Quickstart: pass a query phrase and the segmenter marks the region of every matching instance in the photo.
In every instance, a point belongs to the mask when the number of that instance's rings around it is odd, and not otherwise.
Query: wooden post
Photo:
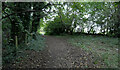
[[[18,40],[17,36],[15,36],[15,40],[16,50],[18,47]]]
[[[27,46],[27,34],[25,34],[25,43]]]

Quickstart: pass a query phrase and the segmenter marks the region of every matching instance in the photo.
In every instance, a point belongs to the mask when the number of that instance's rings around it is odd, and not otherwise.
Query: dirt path
[[[60,38],[62,37],[49,36],[45,36],[46,40],[47,47],[42,51],[37,52],[35,51],[28,51],[30,50],[24,51],[28,54],[27,59],[25,59],[18,63],[13,63],[12,66],[14,68],[93,68],[99,66],[94,64],[90,53],[89,54],[84,51],[80,48],[71,46],[71,45],[67,43],[67,38],[64,37]]]
[[[48,46],[47,45],[48,51],[47,61],[45,58],[45,62],[47,63],[42,64],[45,66],[43,67],[52,68],[75,68],[75,67],[79,68],[84,67],[88,67],[92,68],[95,67],[95,66],[92,61],[91,57],[89,57],[90,55],[86,53],[81,49],[76,47],[74,47],[67,43],[67,38],[63,38],[52,36],[45,36],[46,38],[46,43]]]

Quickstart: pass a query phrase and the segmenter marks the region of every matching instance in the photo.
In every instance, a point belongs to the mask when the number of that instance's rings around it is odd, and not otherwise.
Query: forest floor
[[[96,63],[95,62],[94,58],[92,57],[94,56],[91,52],[87,52],[81,48],[79,47],[75,47],[69,43],[68,44],[68,40],[69,38],[65,36],[61,37],[53,36],[44,36],[46,39],[46,45],[45,49],[41,51],[27,50],[24,52],[27,53],[26,59],[25,57],[23,61],[23,58],[21,61],[12,63],[12,66],[9,67],[18,68],[101,68],[99,67],[103,66],[105,67],[104,63],[103,63],[100,61]],[[19,56],[18,60],[20,58]]]

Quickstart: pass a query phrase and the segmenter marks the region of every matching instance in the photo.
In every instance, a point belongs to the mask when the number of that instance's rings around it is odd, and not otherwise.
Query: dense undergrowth
[[[3,46],[3,57],[2,55],[3,59],[2,61],[3,65],[3,66],[13,62],[15,61],[20,62],[18,61],[23,59],[21,58],[25,58],[27,54],[24,52],[27,50],[40,51],[44,49],[45,45],[45,40],[41,35],[37,34],[35,35],[36,37],[36,39],[32,39],[30,38],[27,44],[21,44],[17,47],[19,48],[17,48],[14,46],[7,45]],[[18,57],[22,57],[20,58],[18,60]]]
[[[118,38],[107,37],[105,36],[100,36],[86,35],[75,35],[73,36],[68,36],[69,38],[68,42],[77,47],[79,47],[88,52],[88,53],[91,52],[92,52],[94,60],[94,64],[96,64],[100,62],[103,62],[104,64],[104,65],[100,67],[102,67],[117,68],[118,66],[118,44],[119,46],[118,42]]]

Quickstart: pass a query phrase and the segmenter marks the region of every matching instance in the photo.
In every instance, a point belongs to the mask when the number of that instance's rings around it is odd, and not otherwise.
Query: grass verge
[[[118,66],[118,38],[114,38],[103,36],[99,36],[85,35],[80,35],[78,36],[69,36],[69,38],[68,42],[77,47],[83,48],[86,52],[92,52],[92,53],[96,59],[94,63],[96,64],[101,61],[106,65],[101,67],[106,67],[104,66],[112,68],[117,68]]]

